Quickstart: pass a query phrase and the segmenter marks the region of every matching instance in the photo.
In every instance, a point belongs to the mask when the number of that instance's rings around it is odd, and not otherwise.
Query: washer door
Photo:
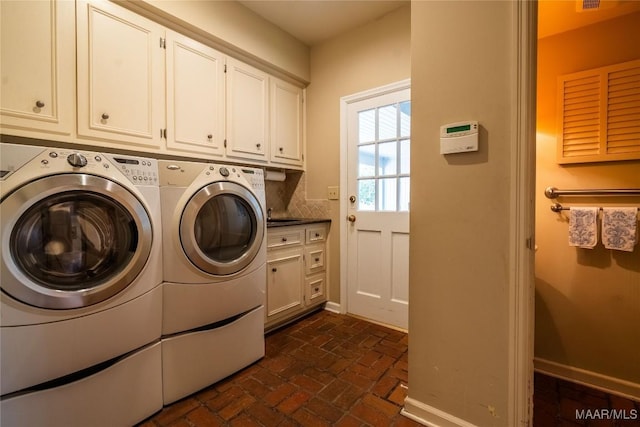
[[[6,197],[1,201],[2,247],[2,288],[4,292],[29,305],[51,309],[69,309],[83,307],[106,300],[130,285],[144,267],[150,255],[152,240],[152,228],[149,214],[136,196],[122,186],[105,178],[84,174],[63,174],[45,177],[28,183]]]
[[[241,271],[251,263],[258,253],[262,244],[264,232],[264,216],[259,201],[251,191],[239,184],[231,182],[215,182],[204,187],[194,194],[185,207],[180,222],[180,236],[182,245],[186,255],[192,263],[204,272],[214,275],[229,275]]]

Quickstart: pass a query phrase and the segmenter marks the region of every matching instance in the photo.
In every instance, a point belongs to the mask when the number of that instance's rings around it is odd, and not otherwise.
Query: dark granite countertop
[[[271,228],[289,226],[302,225],[318,223],[330,223],[332,219],[324,218],[272,218],[271,220],[267,220],[267,228]]]

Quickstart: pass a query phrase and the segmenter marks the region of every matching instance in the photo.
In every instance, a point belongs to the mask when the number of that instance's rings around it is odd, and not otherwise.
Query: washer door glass
[[[0,220],[2,228],[2,251],[1,263],[2,290],[14,298],[32,306],[50,309],[68,309],[84,307],[106,300],[129,286],[143,269],[149,259],[153,237],[150,216],[142,203],[131,191],[114,181],[98,176],[77,173],[48,176],[25,184],[2,198]]]
[[[47,288],[67,291],[94,288],[123,270],[133,258],[139,237],[131,213],[118,203],[100,194],[76,192],[69,192],[62,195],[52,196],[39,202],[22,215],[13,230],[11,240],[12,257],[23,272],[33,280]]]
[[[200,269],[214,275],[228,275],[241,271],[256,257],[262,243],[264,231],[264,217],[259,202],[252,192],[238,184],[230,182],[217,182],[200,189],[191,199],[184,210],[181,222],[181,240],[187,257]]]

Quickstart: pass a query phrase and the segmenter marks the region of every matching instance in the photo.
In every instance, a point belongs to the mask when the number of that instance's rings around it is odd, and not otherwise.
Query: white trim
[[[540,358],[534,358],[535,371],[557,378],[575,383],[629,399],[637,401],[640,401],[640,384],[587,370],[570,366]]]
[[[411,398],[407,397],[405,400],[405,405],[401,412],[402,415],[428,427],[476,427],[475,425],[436,408]]]
[[[343,314],[342,311],[341,305],[339,303],[331,302],[333,301],[329,301],[325,303],[325,310],[334,313],[339,314]]]
[[[532,426],[533,365],[534,297],[534,263],[533,240],[534,232],[535,156],[536,100],[537,12],[536,2],[520,0],[513,3],[513,56],[516,68],[513,78],[512,118],[513,128],[511,132],[514,138],[511,162],[510,226],[511,230],[510,250],[511,258],[509,262],[510,268],[509,318],[509,341],[508,412],[506,426]]]
[[[410,89],[411,85],[411,79],[406,79],[401,81],[379,87],[354,94],[346,96],[340,98],[340,188],[346,191],[347,185],[347,142],[348,135],[347,131],[348,127],[348,105],[371,98],[406,89]],[[348,206],[346,197],[341,197],[340,202],[339,224],[340,238],[340,313],[344,315],[347,311],[347,226],[346,221],[341,219],[346,218]]]

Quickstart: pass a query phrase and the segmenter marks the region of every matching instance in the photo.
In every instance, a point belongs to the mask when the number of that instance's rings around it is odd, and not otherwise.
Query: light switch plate
[[[338,200],[339,198],[339,187],[337,186],[328,186],[327,191],[327,198],[330,200]]]

